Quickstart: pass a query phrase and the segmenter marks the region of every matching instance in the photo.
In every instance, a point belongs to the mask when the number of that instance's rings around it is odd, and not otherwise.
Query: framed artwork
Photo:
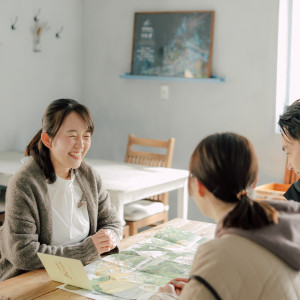
[[[184,12],[135,12],[132,53],[131,72],[132,75],[158,76],[195,78],[209,78],[211,73],[214,15],[214,11],[188,11]]]

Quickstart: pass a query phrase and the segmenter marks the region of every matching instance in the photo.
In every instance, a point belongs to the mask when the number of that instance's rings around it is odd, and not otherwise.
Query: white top
[[[78,209],[78,204],[82,198],[82,192],[76,180],[73,171],[70,180],[61,179],[58,175],[55,183],[47,185],[49,195],[52,206],[52,229],[53,233],[52,240],[52,245],[64,245],[77,243],[88,236],[90,225],[86,201]]]

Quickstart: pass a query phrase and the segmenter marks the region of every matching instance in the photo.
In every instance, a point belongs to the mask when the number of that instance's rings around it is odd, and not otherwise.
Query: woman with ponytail
[[[160,289],[158,293],[152,296],[151,300],[168,299],[228,299],[232,300],[237,299],[300,299],[300,203],[292,201],[256,201],[251,198],[251,191],[256,184],[258,169],[257,157],[252,145],[245,137],[232,133],[223,133],[208,136],[199,143],[191,156],[190,165],[189,191],[195,202],[202,212],[216,221],[217,225],[214,239],[201,245],[198,250],[191,268],[189,278],[176,278]]]
[[[78,259],[87,264],[98,259],[100,254],[111,251],[116,252],[122,232],[122,225],[115,208],[111,205],[109,195],[103,187],[99,175],[88,165],[83,160],[90,147],[94,126],[91,114],[85,106],[72,99],[61,99],[53,101],[47,108],[42,119],[42,128],[33,138],[25,150],[25,155],[29,158],[10,181],[6,193],[5,221],[0,230],[0,281],[31,270],[42,268],[42,264],[37,255],[38,252]]]

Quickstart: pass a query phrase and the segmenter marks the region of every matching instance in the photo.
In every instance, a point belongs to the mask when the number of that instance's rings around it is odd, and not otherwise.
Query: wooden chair
[[[4,212],[5,204],[5,199],[6,187],[0,185],[0,225],[1,227],[3,223],[5,218],[5,210]]]
[[[4,222],[5,216],[5,214],[4,213],[0,213],[0,226],[2,226]]]
[[[130,163],[144,165],[154,167],[171,167],[173,155],[175,140],[173,137],[168,140],[159,140],[142,138],[138,138],[131,134],[129,134],[127,148],[125,158],[125,162]],[[148,226],[154,226],[159,224],[159,222],[164,223],[168,221],[168,193],[164,193],[150,198],[150,199],[141,200],[130,203],[124,206],[124,217],[129,228],[130,235],[138,234],[138,229]],[[167,153],[160,154],[162,148]],[[146,147],[146,151],[141,151],[140,149],[144,150]],[[134,148],[138,147],[139,149],[134,150]],[[148,151],[150,148],[153,152]]]
[[[124,227],[123,225],[123,239],[129,237],[129,225],[125,225]]]

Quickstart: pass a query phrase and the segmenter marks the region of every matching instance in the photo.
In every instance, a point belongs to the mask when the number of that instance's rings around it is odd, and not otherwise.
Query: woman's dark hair
[[[86,124],[89,132],[92,134],[94,130],[94,125],[92,117],[88,109],[83,105],[74,100],[70,99],[59,99],[52,102],[47,108],[43,116],[42,123],[42,129],[37,132],[26,148],[25,152],[25,156],[32,156],[37,163],[43,171],[45,176],[49,183],[54,183],[56,179],[56,175],[50,158],[50,154],[49,150],[43,143],[41,139],[41,133],[46,132],[52,140],[56,135],[66,117],[72,112],[75,112],[82,117]]]
[[[294,140],[300,140],[300,99],[299,99],[294,102],[294,103],[287,107],[286,107],[284,112],[279,118],[278,124],[280,127],[283,134],[288,137]]]
[[[223,227],[236,227],[244,229],[257,229],[265,226],[269,224],[277,223],[277,212],[273,207],[266,203],[254,201],[249,198],[247,191],[256,181],[258,170],[258,164],[254,149],[250,142],[243,136],[232,133],[221,133],[211,135],[202,140],[198,145],[191,156],[190,167],[190,171],[214,196],[223,201],[229,203],[238,203],[235,207],[225,218],[223,222]]]

